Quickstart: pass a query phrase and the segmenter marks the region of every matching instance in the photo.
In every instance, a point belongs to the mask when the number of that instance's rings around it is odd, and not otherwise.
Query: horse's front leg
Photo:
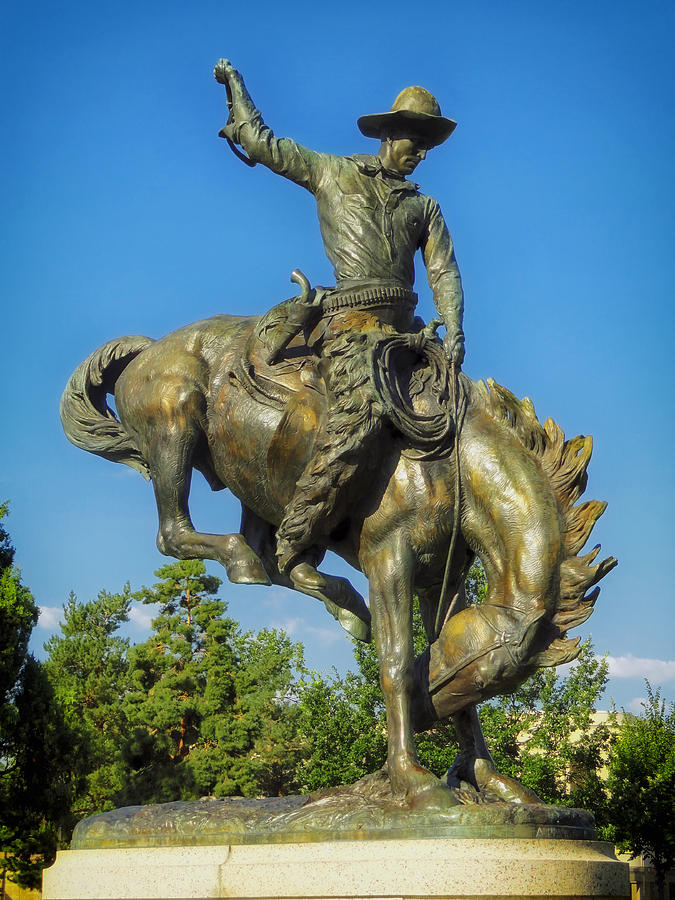
[[[542,804],[540,798],[531,790],[516,780],[499,772],[494,764],[485,741],[476,706],[472,705],[451,716],[460,748],[460,753],[447,774],[448,787],[461,789],[463,781],[469,783],[477,790],[494,796],[503,801],[518,803],[527,803]]]
[[[414,737],[411,707],[414,669],[412,623],[414,556],[404,533],[398,532],[392,535],[363,561],[364,570],[369,580],[373,637],[379,658],[381,687],[384,695],[387,720],[388,748],[388,771],[393,793],[406,795],[413,805],[450,806],[458,802],[444,784],[419,763]]]
[[[447,786],[453,789],[462,789],[466,783],[478,791],[488,793],[506,802],[531,803],[542,803],[536,794],[514,779],[498,772],[492,759],[484,737],[476,705],[471,703],[451,716],[460,752],[446,776]],[[455,615],[469,606],[464,586],[465,570],[463,569],[452,583],[449,595],[455,595],[452,604],[446,600],[439,616],[437,611],[441,600],[438,587],[419,592],[420,610],[430,644],[438,637],[437,625],[444,622],[448,606],[452,605]],[[419,693],[420,684],[416,681],[414,720],[416,730],[425,730],[431,726],[435,718],[435,712],[429,702],[425,702],[425,692]]]
[[[370,613],[363,598],[350,583],[348,579],[317,571],[320,581],[316,588],[306,587],[294,582],[290,576],[280,572],[278,565],[274,528],[244,504],[242,504],[242,516],[241,531],[249,546],[258,554],[272,583],[294,590],[322,601],[328,611],[350,635],[356,639],[367,643],[371,641]],[[313,564],[318,567],[324,551],[317,553]]]
[[[155,493],[159,522],[157,545],[162,554],[180,559],[212,559],[223,565],[230,580],[236,583],[269,584],[269,579],[261,562],[241,534],[213,534],[196,531],[189,512],[189,498],[191,478],[196,453],[205,435],[205,396],[200,384],[204,377],[195,361],[188,353],[172,358],[172,374],[154,378],[120,379],[114,396],[123,423],[147,462]],[[203,462],[202,470],[212,485],[215,480],[210,466]]]

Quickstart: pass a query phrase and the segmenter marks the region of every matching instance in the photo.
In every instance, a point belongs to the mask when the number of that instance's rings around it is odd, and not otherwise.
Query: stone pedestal
[[[207,898],[248,898],[260,900],[300,898],[405,900],[453,900],[517,898],[568,900],[630,898],[628,865],[617,861],[611,844],[589,840],[408,838],[404,839],[319,841],[269,844],[225,844],[218,846],[169,846],[60,851],[54,866],[44,872],[43,899],[50,900],[201,900]]]

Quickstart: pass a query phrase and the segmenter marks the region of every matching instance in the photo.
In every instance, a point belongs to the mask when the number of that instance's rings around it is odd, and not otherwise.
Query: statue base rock
[[[571,900],[630,897],[628,865],[617,861],[611,845],[603,842],[579,840],[522,839],[409,839],[393,840],[329,841],[296,843],[145,847],[61,851],[54,866],[44,872],[43,899],[50,900],[186,900],[190,898],[249,898],[253,900],[291,898],[362,900],[366,898],[432,898],[436,900],[518,898]]]

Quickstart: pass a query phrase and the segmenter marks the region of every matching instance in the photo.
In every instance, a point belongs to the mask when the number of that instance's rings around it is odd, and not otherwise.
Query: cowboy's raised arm
[[[427,271],[428,280],[433,293],[434,302],[447,329],[444,344],[449,357],[459,366],[464,358],[464,334],[462,329],[464,302],[461,278],[455,256],[453,243],[439,206],[437,202],[428,197],[429,208],[426,220],[426,228],[421,247]]]
[[[231,110],[233,121],[220,132],[244,148],[251,160],[261,163],[275,172],[314,192],[322,176],[325,166],[326,155],[312,151],[287,138],[277,138],[269,127],[265,125],[260,112],[253,102],[240,74],[227,59],[220,59],[214,69],[214,76],[218,82],[229,87],[231,95]]]

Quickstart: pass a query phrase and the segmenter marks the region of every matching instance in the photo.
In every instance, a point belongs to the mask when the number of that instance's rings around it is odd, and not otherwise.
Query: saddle
[[[259,338],[260,322],[252,330],[230,374],[230,378],[258,404],[282,415],[268,450],[267,466],[271,484],[285,485],[285,493],[292,494],[295,485],[287,482],[294,478],[293,469],[285,464],[288,459],[306,459],[322,430],[328,407],[325,381],[320,371],[320,360],[303,339],[293,341],[294,346],[285,348],[283,358],[276,362],[270,362],[269,346]]]
[[[455,426],[453,418],[449,363],[440,341],[434,334],[441,321],[435,320],[418,333],[392,333],[376,330],[344,335],[334,343],[313,341],[311,337],[320,331],[321,307],[316,302],[304,303],[299,311],[293,301],[285,301],[261,318],[251,332],[232,374],[239,385],[257,402],[282,414],[268,453],[268,469],[274,482],[284,477],[281,462],[312,447],[321,433],[333,394],[328,385],[341,376],[340,343],[352,345],[350,365],[358,365],[360,379],[369,383],[369,392],[388,423],[403,439],[405,455],[420,459],[447,457],[452,449]]]

